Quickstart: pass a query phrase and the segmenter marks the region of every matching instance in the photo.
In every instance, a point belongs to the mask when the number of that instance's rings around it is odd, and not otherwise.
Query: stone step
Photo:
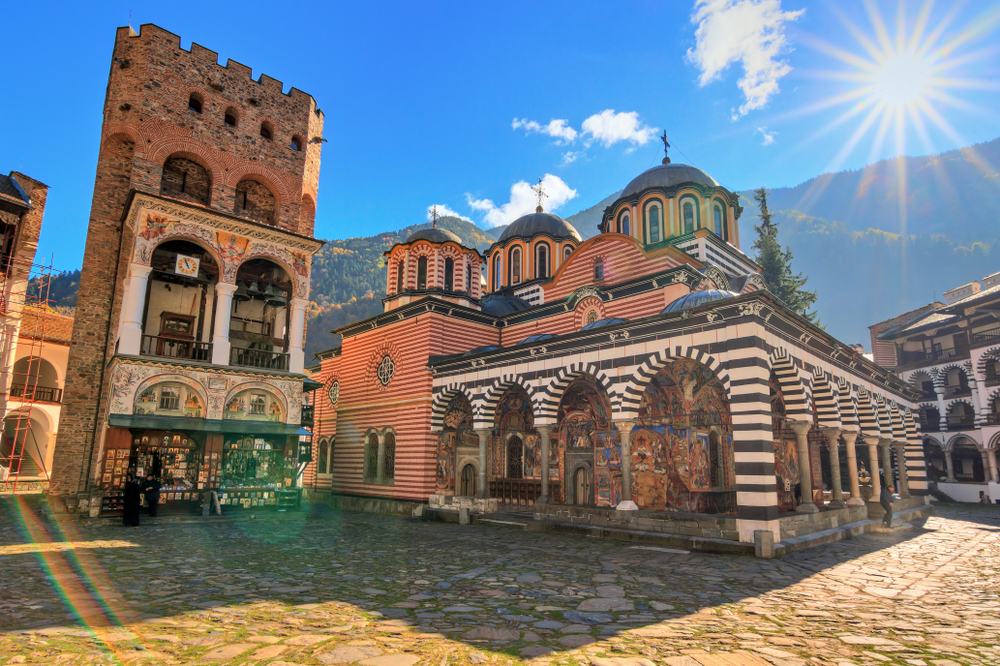
[[[775,556],[779,557],[792,552],[859,536],[866,532],[871,531],[876,521],[872,520],[864,520],[817,532],[797,537],[793,537],[785,539],[775,545]]]
[[[897,533],[911,531],[914,529],[912,524],[904,522],[893,522],[890,527],[885,527],[880,521],[873,527],[872,532],[878,534]]]

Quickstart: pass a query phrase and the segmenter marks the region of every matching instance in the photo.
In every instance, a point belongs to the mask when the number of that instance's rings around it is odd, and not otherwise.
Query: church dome
[[[556,240],[570,238],[578,242],[582,242],[582,238],[577,230],[570,224],[563,219],[551,213],[537,212],[520,217],[508,226],[502,233],[498,241],[502,243],[508,239],[517,237],[524,238],[530,238],[538,234],[545,234]]]
[[[506,296],[498,294],[490,294],[482,301],[481,312],[495,316],[504,316],[527,309],[532,306],[526,301],[516,296]]]
[[[694,308],[712,302],[738,296],[738,294],[730,291],[709,289],[709,290],[698,291],[692,292],[677,299],[671,303],[660,312],[663,314],[672,313]]]
[[[435,243],[442,243],[450,241],[462,245],[462,240],[458,235],[446,229],[434,227],[431,227],[419,230],[410,235],[405,242],[408,244],[416,241],[423,240]]]
[[[689,165],[668,163],[656,166],[645,171],[631,181],[625,188],[621,197],[629,197],[650,188],[668,188],[687,183],[694,183],[700,185],[717,187],[719,182],[700,169]]]

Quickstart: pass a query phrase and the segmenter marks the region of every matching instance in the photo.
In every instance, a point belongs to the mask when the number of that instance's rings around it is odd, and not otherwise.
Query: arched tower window
[[[549,246],[545,243],[538,243],[536,247],[537,256],[536,259],[536,278],[548,278],[548,264]]]
[[[511,252],[511,257],[510,261],[511,269],[511,285],[521,283],[521,253],[520,248],[514,248]]]
[[[694,224],[694,210],[693,205],[689,200],[683,204],[683,212],[684,234],[693,233],[695,229]]]
[[[202,113],[203,106],[203,102],[202,97],[199,93],[192,93],[189,98],[189,102],[188,106],[189,110],[193,111],[197,113]]]
[[[383,473],[382,482],[391,482],[394,480],[395,460],[395,438],[393,432],[388,432],[384,434],[383,455]]]
[[[238,111],[234,107],[230,107],[226,109],[224,116],[224,123],[229,126],[236,127],[238,124],[238,117],[239,119]]]
[[[246,179],[236,185],[234,212],[240,216],[258,222],[270,225],[274,225],[276,221],[276,211],[277,207],[275,197],[265,185],[254,180]]]
[[[618,226],[617,230],[618,232],[626,235],[630,235],[630,216],[628,212],[623,212],[620,216],[618,222]]]
[[[446,258],[445,263],[445,271],[444,290],[450,292],[454,290],[454,260],[451,258]]]
[[[427,257],[421,257],[418,259],[417,272],[417,290],[425,290],[427,286],[427,270],[428,262]]]
[[[376,481],[378,476],[378,462],[379,444],[377,434],[373,432],[369,434],[366,443],[364,476],[366,481]]]
[[[273,139],[273,127],[270,122],[264,121],[261,125],[260,132],[260,136],[264,138],[269,140]]]
[[[163,166],[161,179],[160,194],[195,202],[204,205],[209,205],[211,189],[211,179],[207,170],[198,163],[180,156],[174,156],[167,159]]]
[[[403,292],[404,286],[404,263],[401,259],[397,262],[396,283],[396,293],[399,294]]]
[[[499,290],[501,285],[501,275],[500,271],[501,267],[501,255],[499,251],[494,255],[494,266],[493,270],[494,282],[494,290]]]
[[[564,247],[563,254],[563,261],[567,261],[570,256],[574,248],[572,246],[568,245]]]
[[[604,280],[604,262],[603,258],[596,258],[594,262],[594,281]]]
[[[714,230],[716,234],[724,240],[728,240],[728,236],[724,212],[722,206],[717,203],[713,205]]]
[[[297,135],[291,137],[290,148],[295,151],[302,151],[303,142],[302,138]]]
[[[656,243],[660,241],[660,210],[658,206],[654,205],[648,208],[650,233],[649,242],[652,243]]]
[[[466,291],[469,296],[473,296],[472,271],[472,266],[470,263],[467,267],[466,276]]]

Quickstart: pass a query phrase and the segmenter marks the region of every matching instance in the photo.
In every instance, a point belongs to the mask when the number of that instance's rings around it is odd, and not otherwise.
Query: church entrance
[[[467,464],[462,469],[460,477],[460,490],[459,495],[467,497],[475,496],[477,492],[477,476],[475,468],[472,464]]]
[[[582,466],[575,471],[573,481],[573,494],[572,503],[579,505],[593,505],[590,475],[589,468]]]
[[[519,479],[523,478],[523,443],[520,437],[514,436],[509,439],[507,443],[507,473],[506,478],[511,479]]]

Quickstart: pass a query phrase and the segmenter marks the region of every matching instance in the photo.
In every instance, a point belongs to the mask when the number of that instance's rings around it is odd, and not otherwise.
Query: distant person
[[[159,501],[161,484],[150,472],[142,485],[142,491],[145,497],[148,506],[149,516],[154,518],[157,514],[157,510]]]
[[[893,504],[893,494],[895,490],[894,486],[890,485],[890,486],[883,488],[880,497],[880,503],[885,512],[883,522],[886,528],[890,527],[892,522],[893,512],[892,508]]]
[[[138,479],[130,475],[124,489],[124,505],[123,524],[127,526],[138,527],[140,523],[140,510],[142,490]]]

